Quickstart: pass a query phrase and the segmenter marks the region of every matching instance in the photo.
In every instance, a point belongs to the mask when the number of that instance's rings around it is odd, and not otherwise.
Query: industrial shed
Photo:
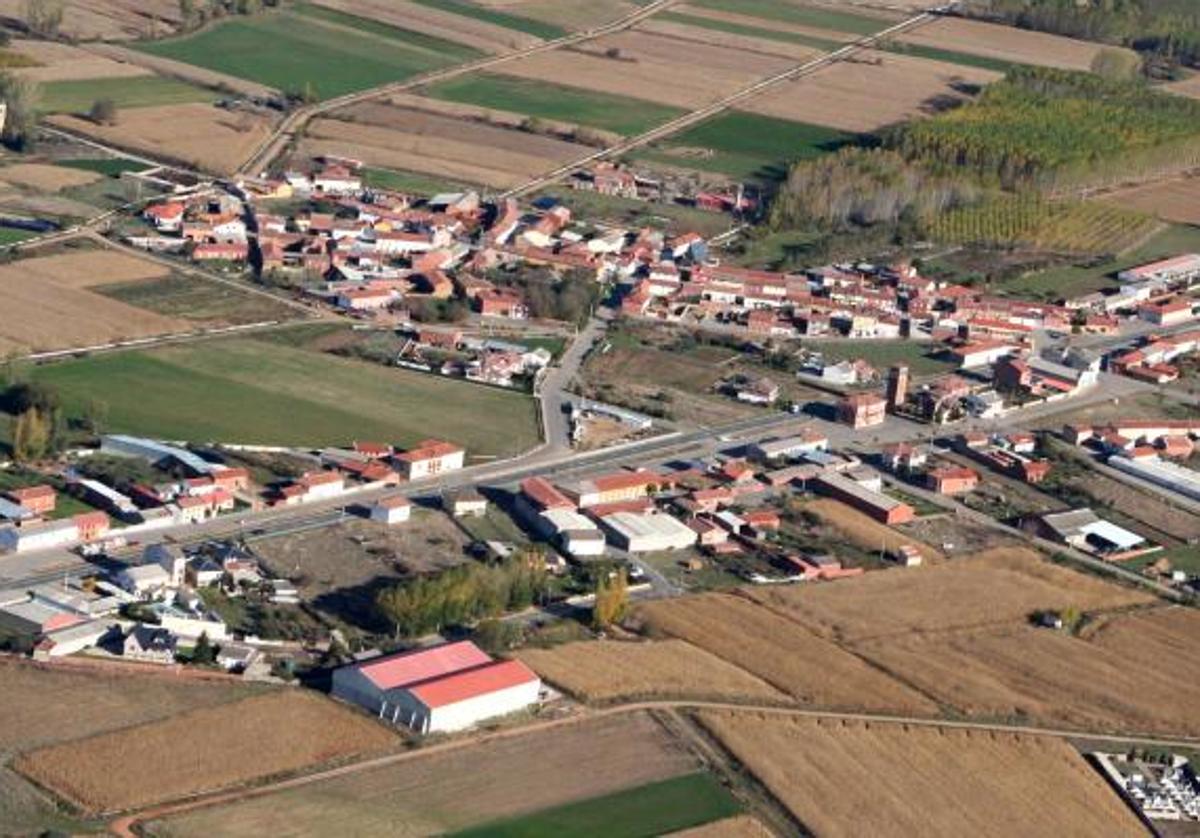
[[[694,530],[669,515],[657,513],[641,514],[630,512],[617,512],[600,519],[608,535],[610,543],[630,553],[645,552],[654,552],[682,549],[695,545],[699,537]]]

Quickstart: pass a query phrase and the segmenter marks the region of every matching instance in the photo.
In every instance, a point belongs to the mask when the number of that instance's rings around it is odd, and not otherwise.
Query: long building
[[[1121,471],[1194,500],[1200,501],[1200,472],[1155,457],[1134,459],[1115,455],[1108,460],[1109,465]]]
[[[909,522],[915,517],[915,511],[910,505],[891,497],[864,487],[852,480],[836,473],[824,473],[815,480],[817,490],[858,510],[883,523],[891,525]]]

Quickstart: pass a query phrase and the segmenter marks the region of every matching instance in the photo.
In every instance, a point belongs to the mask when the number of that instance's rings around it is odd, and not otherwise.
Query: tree
[[[603,630],[623,619],[628,606],[628,592],[625,572],[623,569],[612,573],[602,575],[597,579],[593,612],[593,625],[598,630]]]
[[[0,72],[0,100],[6,107],[0,140],[11,147],[18,149],[26,149],[32,145],[37,124],[37,102],[39,91],[37,85],[27,79],[19,78],[7,72]]]
[[[495,619],[488,619],[479,623],[475,629],[472,638],[479,647],[488,653],[497,654],[514,648],[523,641],[523,632],[520,625]]]
[[[57,35],[62,23],[64,11],[64,0],[25,0],[24,7],[24,19],[26,26],[30,33],[43,38],[52,38]]]
[[[97,99],[92,105],[89,114],[89,118],[95,123],[99,125],[114,125],[117,123],[118,115],[117,105],[113,99],[109,98]]]
[[[194,0],[179,0],[179,8],[181,23],[183,29],[190,29],[195,27],[200,21],[199,13],[196,7]]]
[[[36,410],[29,410],[17,415],[14,421],[12,436],[13,441],[12,446],[15,460],[20,463],[35,461],[46,456],[50,443],[50,427],[40,412]]]
[[[1103,48],[1095,55],[1090,66],[1091,72],[1105,79],[1112,81],[1132,81],[1139,76],[1142,66],[1142,60],[1137,54],[1125,49],[1113,48]]]
[[[210,665],[215,662],[217,650],[211,642],[206,632],[202,632],[194,645],[191,657],[191,663],[199,665]]]
[[[82,418],[84,428],[93,435],[99,435],[108,419],[109,405],[101,399],[91,398],[84,405]]]

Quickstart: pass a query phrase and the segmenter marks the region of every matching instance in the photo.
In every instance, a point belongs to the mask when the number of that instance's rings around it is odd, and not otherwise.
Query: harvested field
[[[163,106],[130,108],[122,111],[119,123],[112,126],[100,126],[87,119],[64,115],[52,117],[50,122],[123,148],[181,162],[214,173],[227,174],[237,169],[271,132],[271,120],[263,115],[247,112],[231,112],[203,102]]]
[[[699,718],[813,833],[824,836],[893,835],[933,836],[1086,835],[1146,835],[1140,821],[1094,769],[1068,743],[1054,738],[910,727],[891,724],[785,719],[764,714],[704,712]]]
[[[647,32],[632,31],[602,37],[577,48],[539,54],[501,65],[496,70],[502,74],[537,80],[553,80],[557,83],[611,94],[640,98],[670,106],[694,109],[710,103],[751,84],[761,78],[789,67],[793,62],[777,56],[744,53],[735,49],[698,43],[684,43],[668,37]],[[607,58],[606,50],[620,50],[618,58]]]
[[[701,826],[670,834],[673,838],[771,838],[772,834],[762,823],[752,816],[744,815],[725,819]]]
[[[540,39],[532,35],[404,0],[317,0],[318,5],[462,44],[481,51],[494,53],[525,48],[539,43]]]
[[[173,274],[164,278],[148,281],[122,282],[93,286],[91,290],[106,297],[131,305],[139,309],[193,322],[201,322],[211,325],[241,325],[271,321],[288,321],[298,318],[297,310],[286,306],[282,301],[195,276]]]
[[[34,351],[99,344],[115,340],[169,333],[187,327],[184,322],[145,311],[92,292],[88,287],[102,283],[142,281],[166,276],[167,268],[115,252],[87,252],[26,259],[0,266],[0,288],[6,300],[0,316],[0,351]]]
[[[398,93],[387,97],[387,103],[401,109],[413,110],[456,119],[487,123],[497,127],[519,129],[528,118],[526,114],[514,111],[421,96],[409,93]],[[578,123],[544,118],[539,118],[549,131],[567,135],[581,127]],[[586,130],[593,137],[607,144],[615,144],[623,138],[620,133],[587,126]],[[580,153],[587,153],[587,148],[580,148]],[[526,131],[523,136],[530,136]]]
[[[767,28],[778,32],[833,44],[850,41],[866,33],[856,33],[853,29],[875,30],[896,22],[898,18],[881,19],[880,25],[855,27],[837,19],[788,13],[800,10],[795,4],[783,3],[758,2],[752,7],[747,4],[731,2],[724,0],[694,0],[679,7],[678,11],[691,16],[703,18],[719,23],[738,27]],[[878,13],[873,10],[864,13],[863,18],[873,17]]]
[[[370,752],[386,751],[397,743],[397,736],[383,725],[313,693],[289,689],[218,707],[201,709],[155,722],[44,748],[21,756],[14,765],[24,774],[89,811],[106,812],[132,808],[212,790]],[[121,755],[121,771],[113,770],[113,754]]]
[[[316,119],[307,131],[308,145],[324,150],[327,144],[339,149],[358,148],[354,156],[370,165],[423,171],[504,188],[524,182],[557,164],[585,156],[591,150],[584,146],[496,126],[385,105],[364,104],[339,112],[339,119]]]
[[[762,54],[786,58],[798,64],[811,60],[821,54],[820,50],[812,46],[792,41],[765,38],[685,23],[672,19],[661,19],[654,17],[640,24],[637,30],[666,37],[679,41],[739,50],[748,53]]]
[[[1194,177],[1166,181],[1105,193],[1099,200],[1126,208],[1152,214],[1163,220],[1185,224],[1200,225],[1200,178]]]
[[[785,695],[763,681],[701,649],[679,640],[656,642],[581,642],[545,649],[524,649],[516,655],[547,680],[589,703],[648,699],[684,699],[718,701],[750,701],[760,703],[790,703]]]
[[[889,551],[893,551],[904,545],[915,547],[928,561],[939,562],[945,558],[938,550],[879,522],[859,511],[837,500],[823,498],[804,504],[803,508],[814,513],[860,549],[876,551],[882,547]]]
[[[205,681],[187,678],[166,677],[159,673],[137,676],[123,670],[119,672],[83,672],[12,659],[0,660],[0,698],[6,709],[0,720],[0,752],[29,749],[168,717],[202,707],[211,707],[261,692],[264,688],[241,683]],[[78,712],[81,705],[90,708],[87,713]]]
[[[584,721],[534,733],[497,739],[471,747],[425,756],[418,753],[403,762],[314,785],[212,809],[201,810],[150,825],[154,834],[164,836],[236,836],[336,834],[414,836],[436,834],[616,792],[694,771],[699,763],[646,713]]]
[[[1001,74],[990,70],[956,65],[886,52],[868,51],[852,62],[839,62],[795,81],[781,84],[741,104],[740,108],[769,116],[803,121],[855,132],[867,132],[923,115],[931,115],[966,100],[968,95],[955,88],[961,85],[982,85],[1000,78]]]
[[[1085,612],[1125,607],[1154,601],[1152,596],[1047,562],[1027,548],[990,550],[973,558],[956,559],[936,566],[893,569],[829,585],[749,589],[747,597],[784,613],[819,635],[843,643],[913,634],[937,633],[979,626],[1024,622],[1033,610],[1075,607]]]
[[[1090,640],[1017,622],[986,628],[886,637],[854,645],[862,656],[892,671],[904,672],[906,679],[966,716],[1026,720],[1081,729],[1195,736],[1200,733],[1200,720],[1193,711],[1200,699],[1200,661],[1188,651],[1200,628],[1200,614],[1188,611],[1183,616],[1127,615],[1109,618]]]
[[[54,41],[16,40],[10,46],[13,51],[35,61],[39,66],[17,68],[11,71],[14,75],[39,83],[44,83],[68,80],[89,80],[101,78],[125,78],[149,74],[144,68],[90,52],[86,49]]]
[[[180,21],[179,4],[174,0],[68,0],[64,4],[63,20],[59,30],[60,34],[72,40],[93,40],[100,39],[129,40],[150,37],[159,37],[174,32]],[[25,20],[25,0],[0,0],[0,16],[15,20]]]
[[[683,639],[753,674],[808,705],[868,711],[899,711],[932,716],[938,707],[923,696],[792,621],[741,597],[721,594],[705,594],[700,596],[652,602],[639,607],[634,616],[652,636],[668,635]]]
[[[38,163],[20,163],[0,168],[0,180],[13,185],[26,187],[40,191],[55,192],[70,187],[86,185],[100,179],[100,174],[83,170]]]
[[[638,0],[475,0],[479,5],[508,12],[570,30],[582,30],[614,21],[635,11],[640,4]]]
[[[898,36],[898,42],[940,49],[943,48],[1013,63],[1048,66],[1071,70],[1089,71],[1095,56],[1106,47],[1102,44],[1076,40],[1061,36],[1001,25],[955,17],[941,17],[915,30]]]

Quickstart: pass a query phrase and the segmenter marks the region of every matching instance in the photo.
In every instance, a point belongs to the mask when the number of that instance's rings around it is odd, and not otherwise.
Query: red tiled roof
[[[460,446],[444,441],[431,439],[423,441],[413,448],[401,454],[396,458],[404,462],[411,462],[434,459],[448,456],[465,451]]]
[[[435,679],[411,688],[410,692],[430,709],[455,704],[469,699],[536,681],[537,675],[519,660],[508,660],[495,662]]]
[[[395,654],[361,664],[357,669],[380,690],[388,690],[412,685],[491,663],[491,658],[470,641],[460,641],[429,648]]]
[[[575,508],[575,504],[545,478],[539,477],[531,477],[521,482],[520,487],[522,493],[543,509],[560,508]]]

